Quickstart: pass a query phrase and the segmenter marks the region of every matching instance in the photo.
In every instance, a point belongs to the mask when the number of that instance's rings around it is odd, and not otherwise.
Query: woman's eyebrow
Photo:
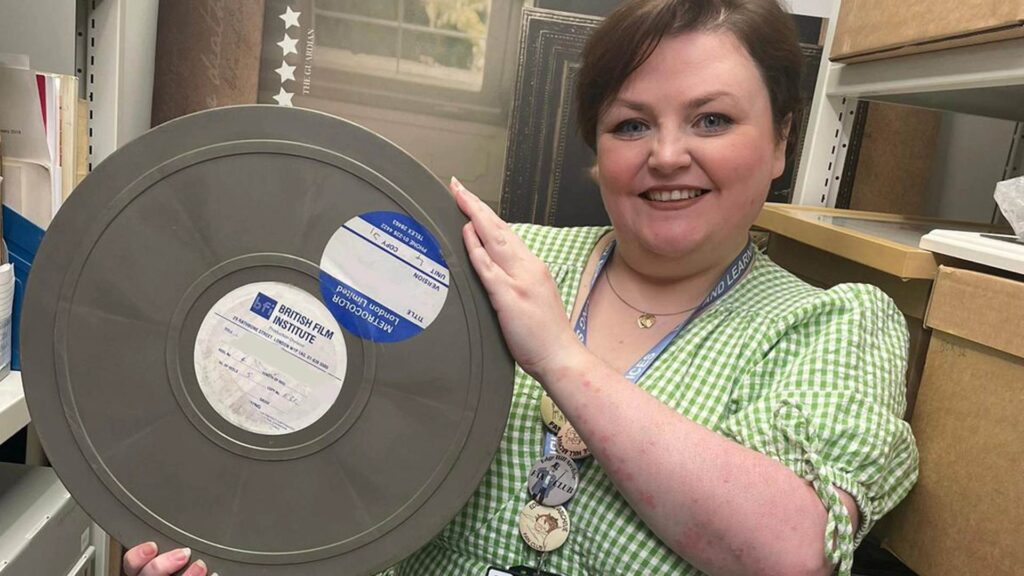
[[[647,111],[650,107],[641,102],[631,100],[619,97],[621,98],[616,98],[610,103],[609,108],[616,106],[621,106],[628,109],[641,112]]]
[[[714,91],[697,97],[692,99],[686,104],[689,109],[695,109],[700,108],[718,99],[736,99],[736,97],[733,93],[726,91]]]
[[[722,99],[737,99],[736,95],[728,91],[720,90],[706,93],[695,97],[687,101],[685,105],[687,109],[697,109],[717,100]],[[628,109],[643,112],[650,110],[651,107],[646,103],[626,98],[618,97],[612,101],[609,107],[614,106],[621,106]]]

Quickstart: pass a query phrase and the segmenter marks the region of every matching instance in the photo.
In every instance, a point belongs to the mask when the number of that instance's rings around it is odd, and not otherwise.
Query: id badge
[[[484,576],[561,576],[559,574],[543,571],[539,571],[534,568],[520,565],[505,569],[498,567],[490,566]]]

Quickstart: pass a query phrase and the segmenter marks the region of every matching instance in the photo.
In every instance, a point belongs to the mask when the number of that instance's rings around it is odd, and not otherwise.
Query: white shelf
[[[0,442],[4,442],[24,427],[29,424],[30,418],[23,390],[21,372],[13,371],[0,382]]]
[[[920,248],[1024,275],[1024,246],[1011,241],[985,237],[977,233],[971,232],[938,229],[923,236],[920,241]]]
[[[826,87],[826,96],[870,99],[1020,121],[1024,121],[1024,38],[1014,39],[866,62],[847,64],[831,64]]]

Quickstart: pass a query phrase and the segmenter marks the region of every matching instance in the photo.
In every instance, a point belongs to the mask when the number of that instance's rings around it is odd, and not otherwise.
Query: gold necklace
[[[666,316],[674,316],[689,312],[697,308],[700,304],[679,311],[668,313],[656,313],[645,311],[631,304],[622,297],[615,288],[611,280],[609,271],[606,268],[604,276],[609,287],[615,296],[625,305],[635,311],[640,313],[636,320],[639,327],[643,329],[649,329],[655,325],[657,317]]]

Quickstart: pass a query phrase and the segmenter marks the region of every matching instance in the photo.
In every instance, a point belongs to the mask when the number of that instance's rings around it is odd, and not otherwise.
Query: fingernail
[[[147,558],[153,557],[158,553],[158,549],[157,545],[153,542],[148,542],[143,545],[141,550],[142,554]]]
[[[452,183],[461,191],[465,191],[466,189],[462,183],[455,177],[453,175],[452,179]]]
[[[176,561],[186,561],[190,558],[191,554],[191,548],[183,548],[176,551],[176,553],[174,557]]]
[[[183,576],[197,576],[200,574],[206,574],[206,563],[202,560],[198,560],[190,566]]]

